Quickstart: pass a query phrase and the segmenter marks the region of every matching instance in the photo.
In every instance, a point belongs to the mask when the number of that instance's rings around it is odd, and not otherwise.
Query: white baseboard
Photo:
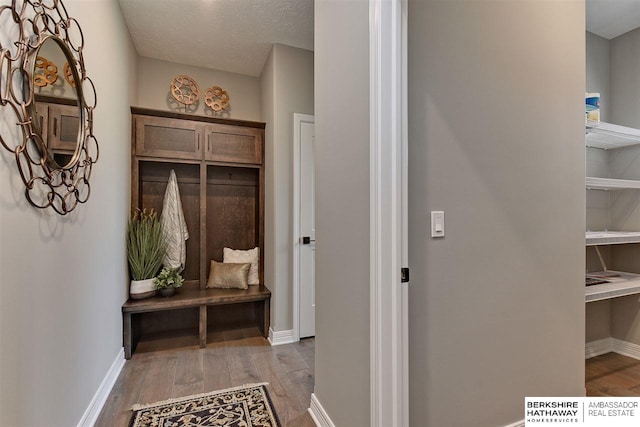
[[[77,427],[93,427],[122,369],[125,363],[124,352],[124,348],[121,348],[110,368],[99,387],[78,424]]]
[[[586,359],[611,352],[614,352],[629,357],[640,360],[640,345],[621,340],[611,337],[590,342],[585,345],[585,357]]]
[[[310,406],[308,409],[308,413],[309,413],[314,422],[317,427],[335,427],[335,424],[331,420],[316,396],[313,392],[311,396]],[[525,427],[525,420],[522,420],[503,427]]]
[[[613,351],[613,345],[612,340],[614,339],[610,337],[586,343],[585,348],[585,359],[587,359],[608,353]]]
[[[294,330],[274,331],[270,326],[269,331],[269,336],[268,340],[272,346],[287,344],[293,343],[297,341],[294,337]]]
[[[307,409],[310,415],[317,427],[335,427],[335,424],[331,420],[321,404],[313,392],[311,396],[310,406],[311,407]]]
[[[613,351],[619,354],[640,360],[640,345],[628,342],[614,338],[611,338],[613,346]]]

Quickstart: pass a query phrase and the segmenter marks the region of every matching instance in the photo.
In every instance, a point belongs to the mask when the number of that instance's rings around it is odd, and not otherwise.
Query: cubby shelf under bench
[[[178,290],[176,294],[169,298],[157,297],[140,300],[129,300],[122,306],[123,324],[123,340],[126,359],[130,359],[136,343],[134,338],[137,332],[133,326],[132,316],[136,314],[192,308],[199,308],[199,319],[198,336],[200,348],[204,348],[207,343],[207,307],[211,306],[237,304],[251,302],[255,303],[255,316],[264,337],[268,337],[270,322],[270,303],[271,293],[268,288],[263,285],[251,286],[247,289],[201,289],[195,286],[186,286]]]

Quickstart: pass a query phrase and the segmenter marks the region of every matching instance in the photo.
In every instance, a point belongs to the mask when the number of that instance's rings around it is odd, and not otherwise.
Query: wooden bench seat
[[[206,346],[207,336],[207,306],[224,305],[262,301],[262,304],[256,304],[256,318],[259,322],[260,329],[264,337],[268,336],[270,317],[270,303],[271,293],[267,287],[263,285],[258,286],[251,286],[247,289],[201,289],[196,286],[187,286],[180,288],[174,296],[168,298],[156,297],[140,300],[129,300],[122,305],[123,323],[123,342],[126,359],[130,359],[134,348],[132,324],[132,315],[144,313],[199,307],[199,344],[202,349]]]

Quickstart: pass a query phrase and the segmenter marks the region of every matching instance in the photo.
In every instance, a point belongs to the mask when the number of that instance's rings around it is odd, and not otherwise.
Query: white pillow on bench
[[[251,263],[248,278],[248,285],[260,285],[259,276],[259,246],[249,250],[237,250],[226,247],[223,250],[223,263]]]

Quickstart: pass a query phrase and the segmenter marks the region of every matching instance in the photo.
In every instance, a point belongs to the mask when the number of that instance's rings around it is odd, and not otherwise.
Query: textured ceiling
[[[259,76],[266,61],[272,44],[277,43],[313,50],[313,0],[119,0],[124,17],[139,55],[169,61],[255,76]],[[640,0],[586,0],[586,20],[587,30],[610,40],[640,26]]]
[[[273,42],[313,51],[313,0],[118,0],[137,51],[140,56],[254,76],[259,76],[268,56]]]
[[[627,32],[640,27],[640,0],[586,0],[586,20],[587,30],[608,39],[612,39]]]

